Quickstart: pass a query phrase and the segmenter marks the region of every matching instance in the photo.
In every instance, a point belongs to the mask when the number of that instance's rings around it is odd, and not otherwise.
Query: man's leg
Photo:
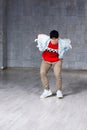
[[[52,95],[52,93],[50,89],[49,88],[49,84],[47,76],[47,74],[51,66],[51,64],[44,61],[43,60],[41,66],[40,70],[41,80],[44,88],[44,92],[41,94],[40,98],[45,98]]]
[[[58,98],[62,98],[63,96],[61,89],[62,91],[62,61],[61,60],[57,62],[53,65],[54,74],[56,78],[56,82],[57,96]]]
[[[61,90],[62,88],[62,61],[61,60],[57,62],[56,62],[53,67],[54,71],[54,74],[56,78],[56,86],[57,90]]]
[[[49,90],[49,84],[47,74],[51,66],[52,65],[46,62],[47,61],[42,61],[40,69],[40,73],[42,84],[44,88],[44,89]]]

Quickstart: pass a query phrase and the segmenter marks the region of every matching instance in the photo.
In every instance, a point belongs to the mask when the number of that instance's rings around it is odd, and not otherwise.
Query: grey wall
[[[1,2],[0,7],[0,67],[4,66],[2,65],[3,63],[3,56],[2,51],[3,53],[2,48],[3,50],[2,45],[2,29],[3,31],[2,26],[2,18],[3,20],[2,16],[3,17],[2,4],[2,0],[0,0],[0,4]]]
[[[65,38],[70,38],[72,42],[73,49],[67,53],[64,57],[63,66],[63,68],[68,69],[87,69],[87,1],[83,0],[33,0],[8,0],[7,9],[7,60],[7,66],[10,67],[38,67],[40,66],[41,58],[41,54],[36,47],[36,45],[34,42],[34,40],[37,34],[42,33],[49,34],[49,32],[53,29],[55,29],[59,31],[60,35],[60,37]],[[1,18],[1,13],[0,16]],[[0,25],[1,27],[1,22]],[[1,58],[1,53],[0,56]]]
[[[6,28],[7,24],[6,26],[7,21],[6,23],[7,13],[6,14],[7,10],[7,1],[5,0],[0,0],[0,68],[2,69],[6,67],[7,67],[7,47],[6,38],[7,40],[6,35]]]

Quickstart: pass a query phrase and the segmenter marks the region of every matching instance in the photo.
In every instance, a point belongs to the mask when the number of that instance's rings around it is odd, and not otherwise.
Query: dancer
[[[50,32],[50,36],[43,34],[39,34],[37,38],[36,40],[35,38],[35,42],[37,42],[37,47],[38,47],[41,52],[42,50],[42,61],[40,69],[40,73],[42,84],[44,88],[44,92],[41,94],[40,98],[45,98],[52,95],[52,91],[50,90],[47,74],[52,67],[53,69],[53,70],[56,80],[56,96],[59,98],[63,98],[62,87],[62,66],[63,54],[71,48],[72,48],[70,39],[61,39],[59,36],[59,32],[55,30],[53,30]]]

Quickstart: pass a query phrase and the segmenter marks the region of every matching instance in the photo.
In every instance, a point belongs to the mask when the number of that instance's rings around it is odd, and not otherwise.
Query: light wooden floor
[[[49,76],[50,87],[53,92],[53,96],[50,97],[43,100],[39,98],[40,94],[44,91],[41,85],[39,73],[39,69],[31,68],[27,68],[29,69],[9,69],[4,71],[0,71],[0,130],[87,130],[87,71],[63,71],[63,90],[64,98],[60,100],[56,98],[55,91],[56,90],[55,85],[55,80],[52,71],[50,71]]]

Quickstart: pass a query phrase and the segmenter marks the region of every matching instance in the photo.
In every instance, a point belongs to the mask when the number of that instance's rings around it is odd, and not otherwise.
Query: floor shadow
[[[82,92],[87,91],[87,82],[83,80],[84,81],[80,80],[82,81],[71,83],[70,82],[67,88],[65,88],[64,97],[77,94]]]

